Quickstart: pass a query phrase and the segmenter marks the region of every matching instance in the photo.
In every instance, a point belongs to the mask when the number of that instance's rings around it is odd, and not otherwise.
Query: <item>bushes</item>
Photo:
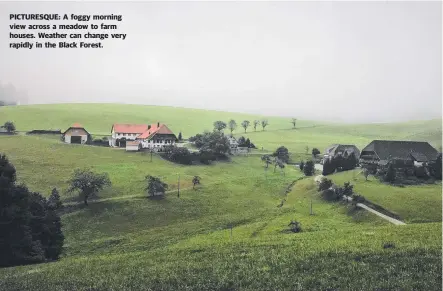
[[[299,165],[300,170],[303,171],[303,169],[305,164],[302,160]]]
[[[311,176],[315,173],[315,169],[313,161],[307,161],[303,168],[303,171],[306,176]]]
[[[293,220],[291,220],[291,221],[288,226],[289,226],[289,230],[294,233],[298,233],[302,231],[301,223],[297,221]]]
[[[64,236],[62,232],[60,217],[52,206],[58,203],[51,204],[40,194],[29,191],[26,186],[17,186],[15,183],[15,168],[4,155],[0,155],[0,266],[10,266],[40,262],[58,259],[62,251],[62,247],[64,242]]]
[[[166,153],[166,157],[171,161],[176,163],[188,165],[192,164],[193,159],[192,155],[187,148],[181,147],[173,147]]]
[[[318,191],[323,191],[328,189],[333,186],[332,180],[328,179],[323,177],[320,182],[319,184]]]
[[[384,177],[384,181],[389,183],[393,183],[395,180],[396,176],[396,172],[392,164],[393,163],[389,163],[386,173],[383,177]]]

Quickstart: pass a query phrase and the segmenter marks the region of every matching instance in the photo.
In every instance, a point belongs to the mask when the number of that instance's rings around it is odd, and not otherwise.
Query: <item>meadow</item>
[[[297,167],[287,165],[284,172],[269,170],[265,172],[259,155],[232,157],[229,162],[220,162],[212,165],[186,166],[173,164],[154,154],[152,161],[149,154],[128,153],[120,149],[64,144],[52,136],[0,136],[0,152],[5,153],[17,169],[19,183],[24,183],[32,190],[48,196],[53,186],[59,189],[66,208],[62,216],[63,230],[66,237],[63,256],[56,262],[0,269],[0,290],[270,290],[441,290],[441,235],[441,184],[429,191],[415,188],[399,191],[371,180],[372,190],[361,194],[405,218],[407,225],[396,226],[350,204],[326,202],[321,198],[311,177],[305,177]],[[253,119],[251,115],[150,106],[95,104],[0,107],[0,122],[13,119],[19,131],[37,128],[65,128],[75,122],[80,122],[92,133],[108,133],[113,122],[163,122],[176,131],[182,130],[185,137],[210,128],[214,120]],[[282,144],[294,152],[304,152],[305,146],[322,148],[337,142],[355,143],[360,146],[375,138],[415,136],[422,129],[422,137],[434,136],[436,121],[414,122],[406,129],[399,125],[357,125],[361,130],[351,130],[352,126],[300,121],[297,129],[292,129],[288,118],[268,117],[270,124],[267,130],[248,133],[252,141],[270,152]],[[75,194],[67,194],[68,180],[75,168],[92,168],[95,172],[108,172],[113,186],[101,192],[85,207]],[[157,176],[168,183],[169,189],[164,199],[147,199],[144,177],[149,174]],[[303,227],[300,233],[287,232],[290,220],[298,220]],[[352,180],[350,172],[333,175],[337,181]],[[356,191],[365,191],[365,182],[357,174]],[[193,190],[191,180],[194,175],[201,176],[202,184]],[[427,199],[420,199],[412,193],[426,194]],[[180,196],[177,195],[177,184],[180,176]],[[311,202],[313,215],[309,214]],[[295,180],[293,187],[286,191]]]

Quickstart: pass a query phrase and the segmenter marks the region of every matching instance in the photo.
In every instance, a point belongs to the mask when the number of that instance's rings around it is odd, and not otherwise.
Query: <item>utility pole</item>
[[[310,205],[310,215],[313,215],[312,206],[312,200],[311,198]]]
[[[150,152],[150,162],[152,162],[153,149],[151,147]]]
[[[178,177],[178,189],[177,196],[179,199],[180,195],[180,174]]]

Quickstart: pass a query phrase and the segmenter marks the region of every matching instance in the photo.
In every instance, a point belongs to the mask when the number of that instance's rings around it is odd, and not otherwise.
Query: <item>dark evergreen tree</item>
[[[50,196],[48,199],[48,206],[55,210],[63,208],[63,204],[62,204],[58,190],[55,188],[53,188]]]
[[[289,152],[287,148],[283,146],[280,146],[273,154],[273,156],[278,158],[281,161],[285,163],[288,163],[289,161]]]
[[[178,140],[181,141],[182,141],[182,134],[180,131],[178,135]]]
[[[303,169],[304,174],[307,176],[312,176],[315,172],[314,162],[312,161],[307,161],[304,166]]]

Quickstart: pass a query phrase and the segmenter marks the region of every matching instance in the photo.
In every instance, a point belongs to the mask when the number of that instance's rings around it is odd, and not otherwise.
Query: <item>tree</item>
[[[255,132],[257,127],[260,123],[260,121],[258,120],[254,120],[253,123],[254,130]]]
[[[288,163],[289,161],[289,153],[287,148],[283,146],[280,146],[273,154],[274,157],[278,157],[278,159],[285,163]]]
[[[76,169],[73,174],[71,180],[69,181],[70,187],[67,192],[71,192],[78,191],[83,198],[85,205],[89,205],[87,201],[90,196],[95,194],[107,186],[111,186],[111,182],[109,178],[107,173],[103,173],[101,174],[92,172],[91,170],[86,170]]]
[[[334,173],[336,169],[335,164],[333,159],[325,159],[324,163],[323,164],[323,168],[322,175],[326,176]]]
[[[307,155],[309,151],[309,147],[307,146],[305,147],[306,153]]]
[[[192,180],[193,185],[193,189],[195,189],[195,187],[197,184],[201,184],[200,183],[201,178],[198,176],[194,176]]]
[[[290,227],[290,231],[295,232],[293,233],[298,233],[302,231],[301,223],[297,221],[291,220],[291,221],[288,226]]]
[[[241,124],[241,125],[244,129],[246,134],[247,129],[250,125],[250,121],[246,120],[244,120]]]
[[[149,175],[147,176],[146,177],[147,182],[147,186],[145,189],[151,197],[157,195],[164,195],[167,189],[168,189],[168,185],[160,180],[159,178]]]
[[[431,165],[431,172],[434,177],[439,180],[443,179],[442,178],[442,154],[440,153],[437,158],[435,162]]]
[[[365,178],[366,181],[368,181],[368,176],[370,175],[370,171],[366,168],[363,169],[363,174]]]
[[[50,196],[48,199],[48,204],[52,209],[57,210],[63,208],[63,205],[60,199],[60,196],[58,190],[55,188],[53,188]]]
[[[227,124],[225,122],[221,121],[215,121],[213,125],[214,125],[214,129],[218,131],[221,131],[226,128]]]
[[[5,121],[4,127],[7,131],[9,133],[15,132],[16,128],[13,122],[11,121],[7,121],[6,123]]]
[[[235,120],[231,119],[229,122],[229,128],[231,133],[231,137],[233,132],[237,127],[237,124]]]
[[[312,151],[312,155],[315,157],[317,157],[318,154],[320,154],[320,152],[317,148],[313,148]]]
[[[60,218],[56,212],[50,208],[47,200],[40,194],[29,191],[25,185],[15,185],[15,167],[8,160],[5,155],[0,155],[0,266],[12,266],[22,264],[34,263],[57,259],[61,253],[64,240],[64,237],[62,232]]]
[[[304,161],[301,161],[299,165],[300,170],[303,171],[304,165],[305,165]]]
[[[283,170],[285,167],[283,160],[282,162],[277,156],[274,160],[274,172],[275,172],[277,165],[283,172]]]
[[[319,191],[323,191],[328,189],[332,187],[333,184],[331,180],[324,177],[323,177],[320,182],[319,185],[318,189]]]
[[[386,174],[384,176],[384,180],[387,182],[392,183],[394,182],[396,177],[396,173],[394,168],[392,162],[389,162],[389,163]]]
[[[267,155],[263,155],[261,158],[261,159],[265,164],[266,165],[265,168],[267,169],[269,166],[269,164],[272,164],[271,156]]]
[[[292,118],[291,121],[291,122],[293,125],[294,130],[296,127],[296,123],[297,119],[296,118]]]
[[[188,149],[184,147],[172,147],[171,149],[167,148],[167,153],[166,151],[167,158],[171,161],[176,163],[188,165],[192,164],[192,159],[193,161],[192,155]]]
[[[182,132],[179,132],[178,136],[178,140],[181,141],[182,141]]]
[[[307,176],[311,176],[315,173],[315,169],[313,161],[307,161],[304,166],[303,169],[304,174]]]
[[[266,126],[269,124],[267,119],[263,119],[261,122],[261,125],[264,132]]]

